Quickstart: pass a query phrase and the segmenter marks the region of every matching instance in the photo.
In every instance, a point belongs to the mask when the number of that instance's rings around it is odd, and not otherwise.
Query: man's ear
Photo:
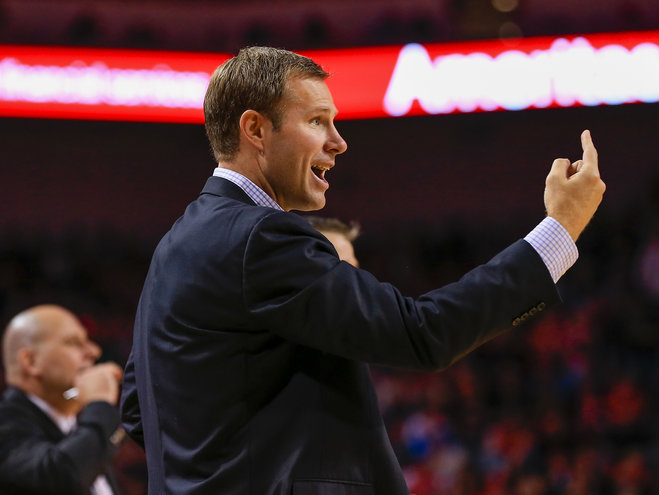
[[[36,362],[36,355],[34,350],[25,346],[24,348],[19,349],[16,355],[16,361],[20,370],[22,374],[32,376],[37,376],[40,372]]]
[[[241,115],[239,123],[241,136],[241,140],[244,139],[260,153],[263,153],[265,146],[265,128],[270,121],[262,114],[254,110],[247,110]]]

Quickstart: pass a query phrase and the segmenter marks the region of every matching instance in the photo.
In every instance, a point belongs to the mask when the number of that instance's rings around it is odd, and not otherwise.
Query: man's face
[[[330,187],[324,174],[335,164],[335,156],[346,151],[347,145],[334,126],[334,118],[337,112],[330,92],[324,81],[314,78],[290,78],[287,91],[283,99],[283,116],[280,129],[275,131],[270,124],[266,133],[264,151],[265,160],[262,169],[268,191],[286,212],[292,209],[305,211],[321,209],[325,204],[325,191]]]
[[[332,244],[336,250],[340,260],[345,261],[357,268],[359,267],[359,263],[355,255],[353,246],[346,236],[340,233],[331,231],[320,231]]]
[[[38,378],[47,389],[57,392],[62,392],[74,386],[75,377],[80,373],[93,365],[100,356],[101,352],[99,346],[89,340],[87,332],[74,315],[67,312],[63,312],[53,316],[53,320],[44,331],[43,339],[35,345],[34,366]]]

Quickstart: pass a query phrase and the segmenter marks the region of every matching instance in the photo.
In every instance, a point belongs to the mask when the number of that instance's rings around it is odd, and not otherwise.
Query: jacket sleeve
[[[458,281],[427,293],[415,299],[403,296],[395,287],[379,281],[369,273],[339,260],[331,244],[299,217],[286,213],[273,213],[256,224],[248,238],[243,265],[243,295],[246,308],[260,326],[291,341],[346,358],[382,364],[424,370],[440,370],[508,328],[522,315],[533,315],[560,300],[548,270],[535,250],[526,241],[518,240],[485,264],[473,269]]]
[[[141,414],[138,398],[137,387],[135,379],[135,370],[132,350],[131,349],[124,371],[120,404],[121,417],[122,425],[126,431],[127,435],[144,449],[144,439]]]
[[[23,494],[55,495],[64,493],[73,495],[87,494],[96,477],[104,472],[114,450],[110,439],[119,424],[119,416],[116,408],[106,402],[99,401],[88,404],[78,416],[78,426],[68,435],[55,444],[36,428],[30,415],[19,409],[4,410],[0,433],[0,492]]]

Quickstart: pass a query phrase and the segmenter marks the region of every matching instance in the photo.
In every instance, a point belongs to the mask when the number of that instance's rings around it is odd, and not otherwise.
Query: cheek
[[[59,364],[56,356],[52,353],[48,353],[46,354],[42,354],[35,358],[32,368],[32,372],[35,376],[42,377],[48,377],[58,373]]]
[[[39,364],[41,370],[52,375],[59,375],[67,371],[72,366],[70,364],[78,361],[77,355],[64,351],[54,351],[43,356]]]
[[[36,368],[40,369],[44,369],[50,366],[53,361],[53,356],[55,353],[50,350],[42,351],[37,353],[34,358],[33,365]]]

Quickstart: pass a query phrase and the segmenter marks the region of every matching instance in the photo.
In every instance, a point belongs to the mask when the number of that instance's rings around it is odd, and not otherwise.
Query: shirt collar
[[[249,179],[241,174],[226,168],[218,167],[214,169],[213,176],[220,177],[232,182],[242,189],[249,197],[257,205],[271,208],[282,211],[284,210],[266,193]]]
[[[75,428],[77,423],[75,415],[64,415],[55,410],[55,409],[42,399],[34,395],[28,394],[27,397],[53,421],[65,435]]]

